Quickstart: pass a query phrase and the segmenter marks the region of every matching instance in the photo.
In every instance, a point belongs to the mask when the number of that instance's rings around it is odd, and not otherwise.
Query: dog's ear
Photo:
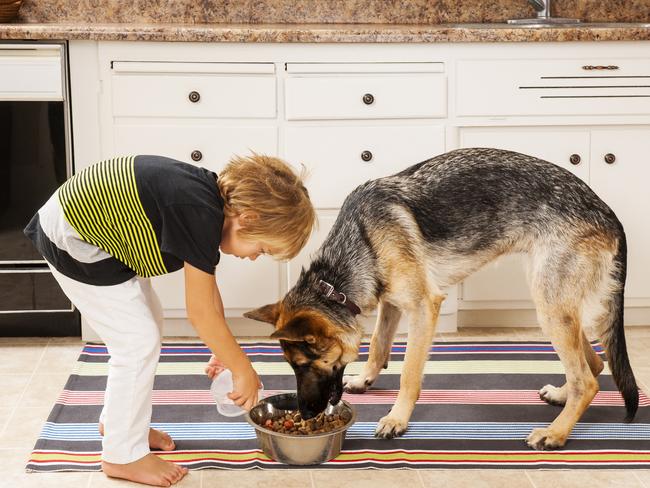
[[[306,342],[313,345],[316,341],[316,337],[320,337],[322,335],[319,331],[319,325],[315,318],[315,314],[301,315],[297,316],[271,334],[272,339],[282,340],[294,342]]]
[[[290,327],[284,327],[275,331],[275,332],[271,334],[270,338],[280,340],[284,340],[294,342],[306,342],[312,344],[316,342],[315,336],[311,334],[305,334],[305,332],[300,330],[296,327],[288,326]]]
[[[265,322],[274,325],[276,324],[279,314],[280,308],[278,302],[273,304],[269,304],[254,310],[249,311],[244,313],[244,317],[258,321]]]

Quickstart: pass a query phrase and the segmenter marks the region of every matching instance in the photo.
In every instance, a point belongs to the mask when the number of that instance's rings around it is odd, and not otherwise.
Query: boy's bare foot
[[[138,460],[127,464],[115,464],[102,461],[102,470],[107,476],[155,486],[169,487],[182,479],[188,472],[187,468],[182,467],[170,462],[161,459],[154,454],[151,453]]]
[[[155,449],[159,449],[165,451],[170,451],[175,449],[175,444],[173,440],[167,433],[151,428],[150,427],[149,436],[149,444],[150,448]],[[103,423],[99,423],[99,431],[102,436],[104,435],[104,428]]]

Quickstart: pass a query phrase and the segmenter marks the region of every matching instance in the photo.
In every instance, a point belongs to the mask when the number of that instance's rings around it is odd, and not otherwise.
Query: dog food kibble
[[[306,420],[302,419],[299,412],[292,412],[262,419],[260,425],[274,432],[293,435],[305,435],[326,433],[344,426],[347,422],[338,414],[333,414],[329,415],[322,413],[313,418]]]

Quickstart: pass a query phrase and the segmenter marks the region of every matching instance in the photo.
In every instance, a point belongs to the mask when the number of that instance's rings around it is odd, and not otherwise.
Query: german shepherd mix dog
[[[458,149],[419,163],[397,174],[363,183],[348,196],[332,229],[307,270],[303,269],[296,284],[280,302],[244,314],[248,317],[274,324],[277,330],[270,337],[279,339],[285,356],[296,373],[300,413],[307,419],[340,400],[343,390],[361,394],[373,383],[386,365],[400,315],[408,317],[408,339],[398,398],[387,416],[380,419],[376,432],[377,437],[390,438],[404,434],[421,388],[422,372],[434,334],[445,287],[453,286],[500,255],[516,252],[526,253],[529,282],[541,327],[548,335],[566,371],[566,383],[560,386],[544,385],[538,393],[546,402],[565,406],[549,427],[534,429],[526,439],[529,446],[539,450],[563,447],[573,428],[600,388],[596,379],[604,365],[589,343],[582,328],[591,328],[604,344],[613,378],[624,399],[629,421],[634,417],[638,406],[638,389],[628,360],[623,325],[623,298],[626,275],[626,241],[623,227],[611,209],[580,179],[554,164],[524,154],[487,148]],[[343,377],[345,366],[357,358],[362,332],[355,315],[372,312],[378,306],[379,311],[368,358],[361,376]]]

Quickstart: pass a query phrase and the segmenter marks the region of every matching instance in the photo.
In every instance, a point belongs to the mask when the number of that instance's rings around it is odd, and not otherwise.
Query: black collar
[[[348,299],[345,294],[336,290],[333,285],[322,280],[318,281],[318,288],[321,293],[327,298],[340,304],[343,305],[351,311],[353,315],[357,315],[361,313],[360,309],[355,303]]]

